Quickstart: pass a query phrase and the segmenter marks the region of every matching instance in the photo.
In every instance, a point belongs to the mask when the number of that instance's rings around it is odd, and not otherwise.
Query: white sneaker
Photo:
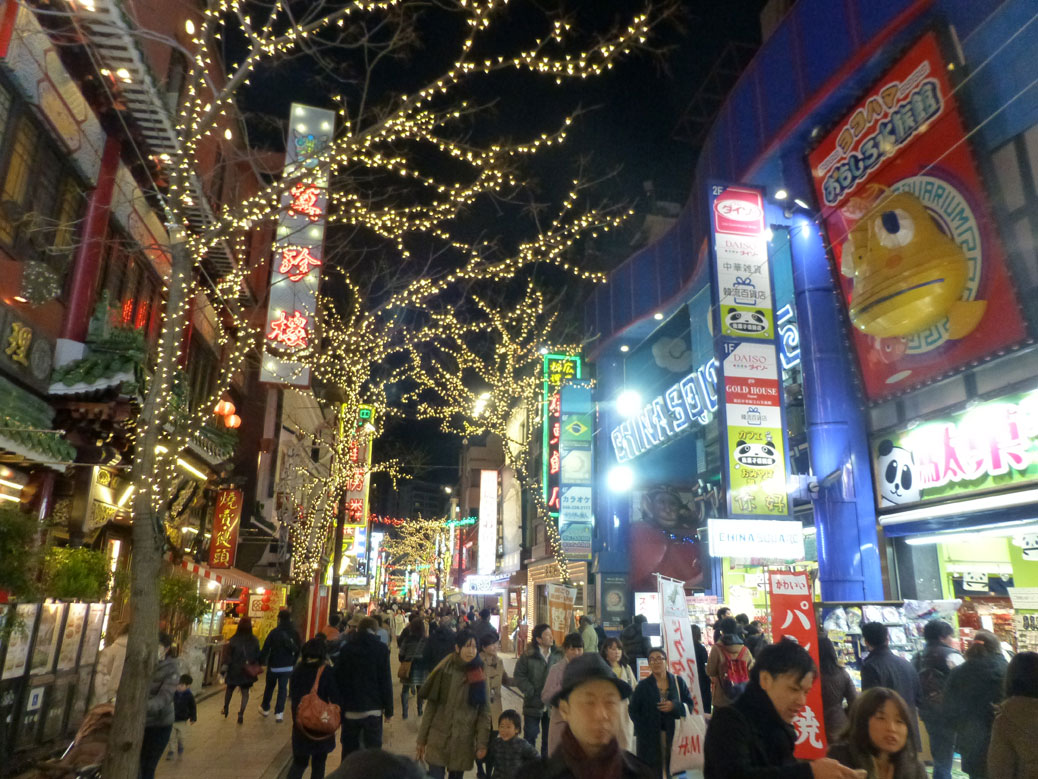
[[[276,722],[283,722],[284,718],[284,714],[282,713],[276,713],[275,718]]]
[[[265,709],[261,707],[260,710],[259,710],[262,716],[267,717],[270,715],[270,709]]]

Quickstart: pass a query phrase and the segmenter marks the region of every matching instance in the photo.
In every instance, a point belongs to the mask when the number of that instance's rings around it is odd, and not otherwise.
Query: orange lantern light
[[[240,417],[233,413],[225,417],[224,422],[226,427],[231,429],[235,429],[240,427],[242,421]]]
[[[214,410],[216,415],[226,417],[234,413],[236,409],[232,402],[225,400],[221,400],[216,406]]]

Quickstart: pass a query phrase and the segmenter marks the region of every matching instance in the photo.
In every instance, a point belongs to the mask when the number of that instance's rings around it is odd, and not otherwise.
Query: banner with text
[[[214,568],[229,568],[235,565],[243,497],[242,490],[225,489],[218,492],[213,518],[213,527],[209,550],[209,567]]]
[[[694,726],[680,729],[681,737],[675,736],[671,757],[672,770],[680,765],[680,770],[701,769],[703,764],[703,740],[706,728],[691,626],[684,586],[680,581],[659,577],[659,595],[662,611],[661,633],[671,672],[685,681],[694,703],[693,710],[690,714]]]
[[[565,636],[573,629],[573,618],[576,589],[558,584],[546,584],[546,588],[548,604],[548,623],[553,633],[556,645],[561,647]]]
[[[567,558],[587,560],[591,558],[594,520],[592,498],[592,423],[593,409],[590,383],[583,381],[570,381],[561,387],[559,444],[560,462],[560,504],[558,526],[562,549]]]

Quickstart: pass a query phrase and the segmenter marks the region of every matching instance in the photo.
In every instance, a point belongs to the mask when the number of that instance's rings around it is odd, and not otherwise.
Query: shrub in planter
[[[111,576],[106,556],[103,552],[81,547],[51,547],[46,552],[43,569],[43,582],[44,594],[48,597],[64,600],[103,600],[108,591]]]
[[[35,578],[38,557],[35,551],[37,545],[36,536],[38,528],[34,518],[15,509],[0,509],[0,580],[0,591],[8,593],[9,597],[28,602],[36,598],[37,590]]]

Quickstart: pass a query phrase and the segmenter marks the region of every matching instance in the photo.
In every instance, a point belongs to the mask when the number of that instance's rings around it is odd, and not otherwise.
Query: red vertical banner
[[[236,489],[225,489],[218,492],[214,514],[213,527],[209,550],[209,564],[211,568],[226,568],[233,567],[235,563],[242,506],[243,493]]]
[[[809,652],[817,667],[819,663],[818,644],[818,633],[809,572],[769,572],[769,587],[772,621],[772,635],[776,642],[787,636],[796,641]],[[798,713],[793,722],[797,735],[795,754],[797,758],[811,760],[826,757],[826,737],[822,715],[823,707],[820,681],[817,677],[809,693],[805,707]]]

